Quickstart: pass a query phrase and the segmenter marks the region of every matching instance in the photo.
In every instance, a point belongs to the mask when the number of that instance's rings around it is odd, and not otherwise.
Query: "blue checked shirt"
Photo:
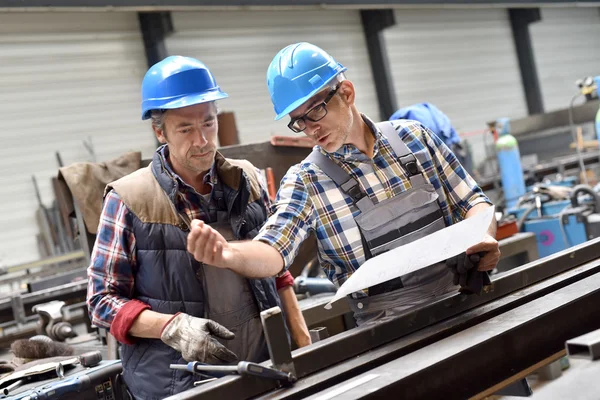
[[[271,215],[255,239],[265,242],[279,251],[284,259],[286,270],[291,265],[303,241],[311,232],[315,232],[318,244],[318,254],[321,265],[330,280],[339,287],[366,261],[359,231],[354,219],[360,212],[352,203],[350,197],[342,193],[335,183],[316,166],[306,160],[289,169],[281,184]],[[491,203],[476,183],[463,168],[449,149],[437,136],[418,122],[407,120],[397,120],[391,122],[398,134],[415,156],[426,178],[435,188],[439,196],[438,201],[447,225],[463,220],[468,210],[478,203]],[[358,181],[364,191],[374,203],[378,203],[411,188],[410,180],[397,160],[389,143],[370,119],[363,115],[364,120],[375,134],[374,157],[370,158],[351,145],[344,145],[338,151],[329,154],[321,150]]]

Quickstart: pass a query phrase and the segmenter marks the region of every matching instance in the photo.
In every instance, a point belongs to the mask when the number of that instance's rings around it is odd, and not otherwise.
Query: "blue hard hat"
[[[221,99],[229,97],[216,83],[215,78],[206,66],[197,59],[180,56],[170,56],[150,67],[144,78],[142,84],[142,120],[150,119],[152,110],[163,110],[180,108]]]
[[[346,71],[345,67],[333,59],[330,55],[320,48],[309,43],[303,42],[287,46],[274,57],[267,71],[267,84],[276,115],[275,120],[279,120],[297,108],[321,90],[340,73]]]

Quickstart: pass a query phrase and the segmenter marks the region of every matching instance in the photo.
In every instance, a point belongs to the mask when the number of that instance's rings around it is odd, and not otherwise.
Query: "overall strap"
[[[386,137],[398,159],[402,167],[406,172],[411,182],[413,188],[425,186],[426,181],[419,167],[415,156],[400,137],[391,122],[387,121],[377,123],[377,127],[381,130],[382,134]]]
[[[326,156],[316,149],[313,149],[309,156],[305,159],[317,165],[329,178],[333,180],[336,184],[343,192],[351,197],[353,202],[359,209],[363,213],[369,210],[374,206],[371,200],[361,188],[358,181],[351,176],[338,165]]]

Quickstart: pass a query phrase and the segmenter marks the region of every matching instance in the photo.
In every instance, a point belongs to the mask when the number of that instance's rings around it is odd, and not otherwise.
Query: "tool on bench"
[[[46,363],[38,364],[15,372],[1,379],[0,380],[0,388],[2,388],[2,394],[7,395],[25,383],[37,381],[52,378],[57,378],[62,380],[64,377],[65,368],[70,368],[74,367],[78,364],[86,368],[98,365],[103,360],[100,351],[92,351],[73,357],[60,357],[60,361],[50,361]]]
[[[171,364],[170,369],[182,370],[207,376],[214,378],[219,378],[228,375],[233,375],[238,374],[242,376],[254,376],[281,381],[287,383],[293,383],[296,379],[292,374],[271,368],[265,367],[259,364],[245,361],[241,361],[236,365],[213,365],[197,362],[190,362],[187,364]]]

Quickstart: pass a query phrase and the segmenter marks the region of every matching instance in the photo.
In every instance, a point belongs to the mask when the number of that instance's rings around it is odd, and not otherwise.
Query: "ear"
[[[159,128],[154,125],[152,125],[152,127],[157,139],[161,144],[165,144],[167,143],[166,136],[163,130]]]
[[[350,105],[354,105],[356,95],[355,92],[355,88],[352,82],[348,80],[343,80],[339,85],[338,93],[340,97],[346,104]]]

